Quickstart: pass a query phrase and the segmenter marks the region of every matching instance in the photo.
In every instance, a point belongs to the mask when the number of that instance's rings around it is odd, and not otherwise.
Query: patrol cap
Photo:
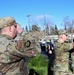
[[[10,16],[8,16],[6,17],[0,18],[0,29],[1,29],[8,26],[12,26],[12,25],[16,26],[16,23],[14,18]]]
[[[67,34],[66,30],[60,30],[58,34],[60,35],[63,34],[67,35]]]

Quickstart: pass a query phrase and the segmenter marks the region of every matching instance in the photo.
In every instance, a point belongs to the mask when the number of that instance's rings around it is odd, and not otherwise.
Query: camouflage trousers
[[[54,71],[54,75],[74,75],[74,74],[70,72],[71,73],[68,73],[60,71],[56,71],[55,73]]]
[[[72,65],[74,68],[74,51],[71,55],[72,59]]]
[[[73,53],[71,53],[72,62],[73,74],[74,72],[74,51]]]

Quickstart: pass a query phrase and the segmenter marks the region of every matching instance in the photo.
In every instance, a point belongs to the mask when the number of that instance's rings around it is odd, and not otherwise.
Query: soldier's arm
[[[74,52],[74,43],[69,43],[69,50],[67,51],[71,52]]]
[[[24,41],[24,46],[21,46],[18,44],[20,42],[21,45],[23,45],[23,44],[22,44],[23,42],[22,41],[19,41],[15,43],[13,43],[8,46],[10,54],[20,57],[33,57],[33,56],[36,56],[39,53],[38,48],[40,47],[36,43],[34,40],[26,40]],[[24,47],[23,49],[22,47]],[[20,46],[20,47],[19,46]]]
[[[67,52],[72,52],[70,51],[74,50],[74,46],[73,43],[64,43],[63,45],[61,44],[63,50]]]

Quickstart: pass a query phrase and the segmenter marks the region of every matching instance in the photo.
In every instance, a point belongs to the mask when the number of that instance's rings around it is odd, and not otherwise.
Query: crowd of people
[[[6,16],[8,17],[4,17],[0,19],[0,75],[28,75],[28,73],[26,58],[31,57],[29,58],[37,56],[41,51],[40,52],[40,47],[41,43],[37,42],[35,38],[23,29],[20,24],[18,24],[14,18],[10,16]],[[65,30],[60,30],[58,36],[58,40],[55,44],[55,46],[51,43],[53,42],[46,42],[46,44],[44,48],[42,47],[43,53],[45,48],[46,50],[46,52],[45,52],[48,57],[49,61],[48,66],[48,75],[72,75],[74,74],[74,70],[73,66],[74,62],[74,45],[73,43],[69,43],[65,41],[68,39],[68,35],[67,35]],[[31,71],[33,71],[38,75],[34,70]],[[69,59],[69,57],[71,58],[73,59]]]

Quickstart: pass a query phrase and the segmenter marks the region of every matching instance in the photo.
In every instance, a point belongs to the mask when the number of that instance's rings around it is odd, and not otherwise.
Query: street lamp
[[[28,19],[28,20],[29,32],[30,30],[30,16],[32,15],[27,15]]]

